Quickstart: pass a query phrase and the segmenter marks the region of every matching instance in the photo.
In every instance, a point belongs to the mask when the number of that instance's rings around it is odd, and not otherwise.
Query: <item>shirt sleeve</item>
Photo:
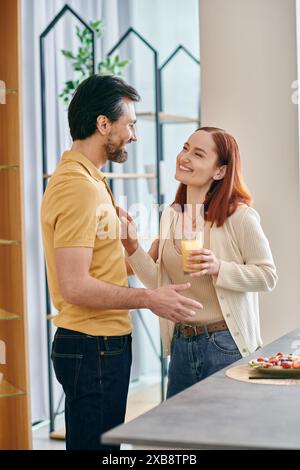
[[[244,264],[240,264],[221,260],[219,273],[216,280],[215,285],[222,288],[239,292],[250,292],[269,291],[273,290],[277,282],[277,275],[269,243],[261,227],[259,214],[252,208],[249,207],[243,219],[240,229],[237,234],[238,242],[244,262]]]
[[[149,254],[145,252],[141,246],[139,245],[137,249],[130,257],[126,251],[125,256],[131,267],[139,279],[144,285],[146,287],[150,289],[154,289],[158,287],[158,271],[159,267],[158,263],[155,263]]]
[[[72,180],[72,182],[65,184],[59,195],[56,195],[55,200],[56,209],[55,213],[54,230],[54,248],[65,247],[94,247],[97,229],[99,209],[100,205],[99,194],[96,187],[90,182],[85,180],[80,180],[76,181]]]

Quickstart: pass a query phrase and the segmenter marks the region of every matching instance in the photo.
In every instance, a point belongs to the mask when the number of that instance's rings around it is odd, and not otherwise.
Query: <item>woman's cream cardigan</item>
[[[258,291],[272,291],[277,283],[277,274],[269,244],[260,224],[260,217],[254,209],[242,203],[232,216],[228,217],[222,227],[212,226],[210,236],[210,248],[221,262],[218,276],[212,276],[217,295],[223,315],[229,330],[235,341],[242,356],[246,356],[262,346],[260,331],[258,296]],[[163,212],[160,223],[160,232],[159,255],[156,264],[152,259],[140,246],[131,256],[126,255],[127,260],[140,280],[147,288],[154,289],[171,283],[162,261],[162,255],[165,240],[170,236],[170,228],[173,218],[177,218],[179,214],[172,206],[168,206]],[[171,342],[174,330],[174,323],[160,317],[160,325],[164,356],[169,356]]]

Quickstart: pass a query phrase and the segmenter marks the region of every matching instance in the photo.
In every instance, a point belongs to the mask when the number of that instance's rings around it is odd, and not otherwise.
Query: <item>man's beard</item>
[[[119,145],[112,143],[111,139],[109,138],[107,143],[105,146],[106,153],[107,155],[107,159],[113,162],[119,163],[123,163],[127,161],[128,155],[128,154],[124,147],[119,144]]]

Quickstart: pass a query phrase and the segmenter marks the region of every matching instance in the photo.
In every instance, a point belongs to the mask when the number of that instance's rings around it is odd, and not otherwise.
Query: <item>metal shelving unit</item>
[[[184,52],[199,66],[199,61],[183,46],[179,45],[163,64],[159,67],[159,60],[158,51],[137,31],[133,28],[129,28],[112,49],[108,52],[107,56],[112,56],[131,35],[135,36],[153,55],[153,67],[155,95],[154,111],[137,112],[137,118],[141,120],[152,121],[155,126],[156,152],[156,171],[152,173],[121,173],[117,174],[112,171],[112,162],[109,162],[109,172],[104,173],[109,182],[112,192],[114,180],[133,180],[140,179],[151,180],[156,180],[157,205],[164,204],[164,196],[161,190],[161,163],[163,160],[163,126],[167,124],[175,124],[200,123],[200,115],[191,117],[173,114],[169,114],[163,111],[162,86],[162,78],[164,69],[180,51]],[[48,173],[47,154],[47,134],[46,111],[46,95],[45,58],[45,40],[47,36],[66,13],[70,13],[84,26],[92,33],[92,55],[93,71],[95,74],[95,34],[88,24],[71,8],[66,4],[62,10],[58,13],[45,30],[40,37],[40,57],[41,89],[41,102],[43,154],[43,186],[45,191],[48,179],[52,176]],[[52,367],[50,358],[51,346],[51,321],[55,315],[51,311],[51,302],[46,278],[46,297],[48,352],[49,405],[50,425],[50,433],[54,434],[55,426],[55,418],[59,411],[62,399],[60,399],[57,411],[54,412],[53,399]],[[162,350],[158,352],[146,324],[140,311],[137,311],[137,315],[141,322],[149,339],[151,345],[161,364],[161,398],[163,401],[165,394],[166,361],[163,359]]]

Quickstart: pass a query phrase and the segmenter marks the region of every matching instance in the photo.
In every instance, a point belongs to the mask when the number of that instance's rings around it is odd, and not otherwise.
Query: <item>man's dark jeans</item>
[[[101,434],[124,422],[132,359],[132,335],[110,337],[96,336],[90,336],[79,332],[58,328],[53,341],[51,355],[56,376],[62,386],[66,396],[65,405],[66,439],[66,450],[87,449],[106,450],[120,448],[113,446],[105,446],[100,443]]]

